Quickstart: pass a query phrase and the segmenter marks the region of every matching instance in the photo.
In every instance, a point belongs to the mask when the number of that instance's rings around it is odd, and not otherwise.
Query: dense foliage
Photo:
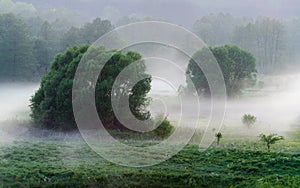
[[[46,73],[50,66],[50,63],[56,54],[65,50],[66,48],[74,45],[91,44],[104,34],[113,28],[110,21],[97,18],[91,23],[87,23],[80,28],[78,28],[69,24],[65,21],[55,20],[54,22],[50,22],[39,17],[33,17],[27,18],[11,13],[0,14],[0,81],[37,81]],[[10,2],[2,0],[0,4],[7,3]],[[10,4],[5,4],[5,6],[10,7]],[[14,9],[12,6],[12,12]]]
[[[0,186],[7,187],[39,187],[43,186],[48,187],[211,187],[216,188],[231,187],[248,188],[257,187],[266,188],[279,187],[298,188],[300,183],[299,169],[300,155],[298,154],[257,151],[244,149],[214,148],[209,149],[204,152],[199,152],[198,146],[192,146],[190,145],[169,160],[154,166],[142,168],[134,168],[118,166],[100,157],[93,151],[80,139],[76,137],[60,138],[55,137],[36,140],[29,139],[19,142],[15,145],[10,147],[0,149]],[[137,154],[133,152],[133,156]],[[142,165],[144,161],[140,161]]]
[[[18,80],[27,79],[32,76],[32,74],[35,70],[37,63],[33,53],[32,46],[32,42],[26,33],[27,33],[27,28],[24,22],[20,19],[16,17],[12,14],[5,14],[0,16],[0,68],[0,80],[7,79]]]
[[[79,28],[75,27],[72,27],[65,32],[61,37],[61,40],[60,47],[62,50],[75,45],[87,44],[91,44],[93,43],[100,37],[113,29],[113,27],[110,21],[106,20],[101,20],[100,18],[96,18],[92,23],[86,23],[83,27]]]
[[[257,68],[260,73],[267,74],[271,74],[282,69],[287,67],[290,63],[290,62],[295,63],[297,56],[295,52],[295,48],[299,49],[299,43],[298,38],[300,37],[295,38],[295,33],[297,33],[299,26],[299,19],[289,20],[282,20],[265,17],[259,17],[254,20],[246,17],[236,17],[230,14],[218,13],[220,14],[210,14],[203,17],[195,22],[192,29],[194,33],[198,35],[207,45],[215,46],[229,44],[235,44],[251,52],[257,60]]]
[[[162,121],[153,132],[154,132],[155,136],[159,137],[160,138],[166,138],[168,137],[173,133],[174,129],[174,128],[169,120],[165,117]]]
[[[285,34],[284,25],[279,21],[275,19],[264,18],[262,19],[257,19],[254,23],[250,23],[244,26],[237,27],[234,33],[233,38],[233,43],[249,51],[254,55],[257,60],[258,70],[262,73],[268,74],[273,73],[277,70],[283,68],[284,62],[283,63],[285,44]]]
[[[114,28],[110,21],[97,18],[91,22],[85,21],[83,17],[65,10],[58,9],[45,10],[40,7],[37,8],[30,4],[18,2],[14,2],[10,0],[0,0],[0,71],[0,81],[34,81],[38,80],[46,73],[50,66],[51,61],[57,53],[62,52],[67,48],[75,45],[92,44],[97,39]],[[220,13],[207,15],[196,21],[192,28],[193,32],[203,39],[207,44],[212,46],[228,44],[235,44],[251,52],[257,61],[257,68],[259,73],[268,74],[284,70],[289,67],[295,68],[297,64],[300,37],[298,36],[300,23],[298,18],[281,20],[264,17],[261,17],[254,20],[247,18],[235,17],[229,14],[224,14]],[[120,25],[141,20],[152,20],[148,18],[140,19],[133,17],[124,17],[115,24]],[[75,24],[80,20],[81,25]]]
[[[219,47],[211,47],[209,48],[212,53],[216,59],[222,71],[224,78],[226,86],[228,96],[233,96],[237,94],[241,91],[245,85],[245,81],[247,80],[251,82],[255,81],[254,73],[256,72],[256,68],[255,59],[252,54],[237,47],[238,46],[232,46],[226,45]],[[206,78],[203,72],[200,68],[195,61],[201,61],[199,62],[209,63],[207,59],[205,59],[207,53],[211,53],[205,48],[194,54],[188,66],[186,73],[192,82],[192,83],[187,79],[187,84],[188,89],[194,85],[198,93],[205,95],[209,95],[210,91],[208,83]]]
[[[1,73],[0,81],[27,81],[38,80],[47,72],[51,61],[57,53],[62,52],[67,48],[75,45],[90,44],[107,32],[112,30],[114,27],[110,21],[97,18],[91,22],[79,12],[72,12],[72,10],[64,8],[43,7],[21,2],[15,2],[11,0],[0,0],[0,23],[1,27],[0,34],[0,67]],[[289,68],[295,69],[295,65],[298,65],[298,52],[300,49],[299,35],[300,19],[296,17],[291,19],[279,19],[264,17],[259,17],[254,19],[243,17],[236,17],[230,14],[218,13],[220,14],[210,14],[202,17],[193,24],[192,31],[210,46],[215,46],[229,44],[234,44],[251,52],[257,61],[257,69],[259,73],[268,74],[285,70]],[[122,18],[115,23],[117,26],[143,20],[153,20],[150,18],[138,18],[131,16]],[[11,32],[13,28],[17,31]]]
[[[211,14],[204,16],[198,20],[193,24],[192,31],[197,35],[207,44],[212,46],[219,45],[223,45],[231,43],[232,33],[234,32],[235,28],[240,26],[241,25],[246,22],[250,22],[247,19],[239,17],[235,17],[229,13],[225,14],[224,13],[220,13],[218,14]]]
[[[88,46],[83,46],[81,47],[73,47],[68,49],[62,54],[58,54],[52,64],[49,72],[43,77],[40,87],[31,100],[32,119],[38,126],[54,129],[75,129],[76,125],[74,120],[72,108],[72,89],[74,76],[77,66],[86,50],[88,49]],[[119,73],[127,66],[133,62],[140,61],[137,67],[137,71],[143,73],[146,68],[144,64],[141,60],[141,56],[137,53],[133,52],[127,52],[125,55],[120,52],[116,52],[108,62],[106,63],[101,72],[95,89],[96,93],[96,104],[98,113],[102,121],[107,128],[122,129],[122,127],[116,118],[113,112],[111,103],[112,87]],[[145,96],[150,90],[151,77],[149,77],[138,82],[129,92],[123,92],[122,95],[130,95],[130,108],[134,115],[141,119],[147,119],[150,115],[148,111],[143,110],[149,100]],[[93,48],[91,54],[95,54],[95,58],[101,58],[114,52],[110,51],[105,51],[105,49],[101,47]],[[98,63],[98,64],[91,60],[89,65],[94,66],[104,66]],[[122,85],[122,87],[126,87],[126,85]]]

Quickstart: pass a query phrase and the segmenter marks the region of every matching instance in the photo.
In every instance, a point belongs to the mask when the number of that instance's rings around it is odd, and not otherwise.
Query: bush
[[[221,132],[219,132],[215,134],[215,136],[217,139],[217,145],[221,144],[220,143],[220,141],[223,136]]]
[[[63,54],[58,54],[51,66],[50,70],[42,79],[40,87],[33,97],[31,99],[31,116],[35,125],[45,128],[59,130],[70,130],[77,129],[72,106],[72,93],[73,81],[76,70],[79,63],[84,54],[87,50],[88,46],[68,48]],[[95,100],[98,114],[104,126],[108,129],[115,129],[122,130],[126,129],[116,118],[112,108],[111,99],[112,87],[117,77],[125,67],[134,62],[139,62],[135,71],[145,75],[146,66],[141,59],[142,59],[141,55],[135,52],[128,52],[124,54],[114,51],[107,51],[102,47],[96,47],[94,48],[90,48],[89,57],[91,60],[86,62],[88,67],[103,66],[95,87]],[[130,91],[122,92],[123,95],[129,96],[131,112],[138,118],[142,120],[150,117],[150,113],[145,110],[149,101],[146,95],[151,90],[151,78],[148,74],[146,78],[138,82]],[[99,59],[112,55],[113,52],[114,54],[104,66]],[[130,87],[125,84],[131,85],[132,80],[129,78],[122,83],[122,87]],[[79,88],[75,92],[79,93],[86,92],[87,88]],[[93,83],[91,80],[84,80],[84,82]],[[134,74],[133,76],[138,76]]]
[[[271,145],[276,143],[277,141],[284,140],[284,137],[283,136],[279,136],[276,134],[264,135],[266,134],[261,134],[259,135],[260,141],[261,141],[265,143],[267,147],[268,152],[270,152],[270,149]]]
[[[173,127],[171,123],[167,118],[167,117],[162,118],[161,114],[159,117],[157,117],[155,121],[158,122],[160,122],[162,120],[161,124],[158,127],[157,123],[155,123],[157,127],[154,131],[154,134],[159,137],[162,138],[166,138],[170,136],[173,133],[174,129],[174,125]]]
[[[256,122],[257,118],[253,115],[249,114],[245,114],[242,118],[242,120],[243,124],[247,126],[248,128]]]

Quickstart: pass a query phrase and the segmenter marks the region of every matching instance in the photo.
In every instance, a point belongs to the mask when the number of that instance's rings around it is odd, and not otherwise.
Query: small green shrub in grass
[[[253,115],[249,114],[245,114],[242,118],[242,120],[243,124],[247,126],[249,129],[250,127],[250,126],[254,124],[256,122],[257,118]]]
[[[220,143],[220,141],[223,136],[221,132],[219,132],[215,134],[215,136],[217,139],[217,145],[221,144]]]
[[[168,117],[161,118],[164,117],[160,115],[160,116],[154,121],[159,122],[162,120],[161,124],[154,130],[154,134],[160,138],[166,138],[170,136],[174,130],[174,126],[171,123],[167,118]]]
[[[270,149],[271,145],[276,143],[277,141],[284,140],[284,137],[282,136],[277,136],[277,134],[271,134],[269,135],[261,134],[259,135],[260,141],[261,141],[265,143],[267,147],[268,152],[270,152]]]

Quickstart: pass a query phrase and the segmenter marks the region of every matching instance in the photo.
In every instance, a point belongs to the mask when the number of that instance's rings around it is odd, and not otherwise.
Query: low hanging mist
[[[300,117],[299,107],[300,101],[298,97],[300,94],[300,87],[298,83],[300,82],[300,74],[291,74],[293,75],[270,76],[265,78],[263,89],[246,91],[249,96],[236,99],[231,99],[227,101],[226,109],[223,128],[243,126],[241,120],[242,115],[250,113],[257,117],[257,128],[264,129],[269,132],[276,132],[291,131],[300,127],[298,121]],[[1,136],[0,143],[2,144],[13,141],[17,136],[27,131],[30,123],[30,116],[29,101],[31,97],[38,88],[38,84],[8,83],[0,85],[0,132]],[[158,80],[154,80],[152,86],[150,97],[162,95],[168,98],[169,96],[174,97],[176,93],[170,86],[166,87],[164,83]],[[165,113],[172,119],[175,115],[171,108],[166,109],[160,101],[153,100],[153,105],[150,107],[159,106],[153,110],[152,108],[153,113]],[[200,101],[201,110],[201,114],[204,118],[210,114],[206,109],[207,101]],[[199,125],[200,128],[205,128],[206,124],[204,123]],[[189,126],[189,121],[186,121],[186,126]],[[196,104],[188,104],[192,106]]]
[[[298,83],[300,82],[300,74],[294,74],[289,74],[274,76],[267,76],[262,79],[264,83],[264,87],[260,89],[251,89],[243,91],[245,96],[228,100],[226,104],[225,114],[222,129],[230,128],[242,128],[243,126],[241,119],[244,114],[251,114],[257,117],[257,121],[254,128],[259,132],[262,131],[270,133],[292,131],[300,128],[300,113],[299,109],[300,101],[298,96],[300,95],[300,87]],[[162,93],[167,102],[168,95],[174,98],[176,95],[177,90],[160,80],[154,80],[153,83],[150,95],[155,96]],[[167,110],[167,116],[175,118],[180,115],[177,110],[173,110],[172,108],[165,109],[167,105],[161,106],[164,104],[160,101],[155,101],[152,106],[153,113],[163,113]],[[206,100],[200,100],[200,115],[203,119],[207,119],[210,114],[210,101]],[[197,127],[203,130],[206,128],[208,121],[204,121]],[[188,105],[197,105],[188,101],[183,101],[183,103],[188,103]],[[191,117],[191,121],[195,121],[197,117]],[[186,126],[189,126],[188,120],[185,121]],[[159,103],[161,107],[158,107]]]
[[[30,121],[30,116],[29,118],[30,111],[29,106],[30,102],[30,98],[34,93],[38,87],[37,83],[4,83],[0,85],[0,126],[0,145],[4,143],[10,142],[14,140],[15,136],[20,135],[26,131],[29,125]]]

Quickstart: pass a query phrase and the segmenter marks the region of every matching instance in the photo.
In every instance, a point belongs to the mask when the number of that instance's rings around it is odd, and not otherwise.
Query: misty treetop
[[[51,62],[56,54],[62,52],[67,48],[76,45],[91,44],[104,34],[114,29],[114,25],[108,20],[97,18],[92,21],[86,19],[81,26],[75,23],[77,17],[70,16],[69,13],[59,9],[51,9],[53,14],[64,15],[59,18],[54,17],[47,13],[43,13],[44,8],[32,6],[31,4],[14,2],[10,0],[0,0],[0,37],[0,81],[35,81],[40,79],[48,70]],[[272,74],[276,72],[281,72],[292,66],[293,70],[298,64],[298,52],[300,49],[300,23],[299,18],[285,19],[277,19],[265,17],[259,17],[255,19],[235,16],[228,13],[222,13],[218,14],[210,14],[199,19],[193,24],[192,31],[202,39],[210,46],[215,46],[228,44],[236,45],[252,53],[256,60],[258,74]],[[143,19],[132,16],[121,19],[116,24],[118,25],[135,22]]]
[[[0,11],[2,14],[7,13],[14,13],[18,15],[21,15],[25,17],[31,17],[35,16],[37,11],[35,7],[31,4],[26,3],[22,2],[14,2],[11,0],[0,0]]]
[[[10,13],[6,14],[0,14],[0,81],[37,81],[46,73],[50,66],[50,64],[56,54],[63,51],[68,47],[75,45],[90,44],[92,43],[104,34],[113,28],[109,20],[102,20],[99,18],[95,19],[92,23],[86,23],[82,28],[70,27],[61,27],[61,25],[68,25],[58,20],[51,22],[44,20],[38,17],[26,18]]]
[[[74,119],[72,107],[72,89],[75,72],[80,61],[84,54],[87,50],[88,46],[75,47],[67,48],[67,50],[63,53],[57,55],[49,71],[42,79],[40,87],[31,100],[31,105],[30,105],[32,112],[31,117],[36,125],[46,128],[61,130],[68,130],[76,129],[77,127]],[[143,61],[141,61],[141,55],[135,52],[128,52],[124,54],[120,52],[107,51],[102,47],[99,47],[90,49],[89,57],[91,60],[87,62],[87,66],[103,66],[103,64],[96,63],[103,57],[107,56],[114,53],[111,58],[104,66],[95,85],[95,100],[98,113],[105,127],[109,129],[126,129],[118,121],[112,109],[111,98],[113,85],[117,77],[125,67],[134,62],[138,62],[137,71],[143,73],[145,70],[145,66]],[[130,91],[124,92],[121,94],[129,96],[130,104],[130,109],[134,115],[140,119],[145,119],[149,118],[150,114],[144,107],[146,107],[148,103],[148,99],[145,95],[150,91],[151,85],[151,76],[138,82]],[[85,88],[81,88],[73,92],[86,92]],[[127,86],[123,84],[122,88]],[[83,105],[89,105],[87,102]],[[125,82],[129,85],[130,83]]]
[[[58,38],[58,34],[48,21],[40,22],[37,26],[35,23],[35,34],[33,33],[29,24],[22,18],[11,13],[0,15],[0,65],[1,69],[0,70],[1,74],[0,79],[2,81],[36,81],[46,72],[55,54],[59,51]]]
[[[265,18],[257,19],[254,23],[250,23],[245,26],[240,27],[235,30],[233,37],[233,42],[243,48],[253,53],[257,60],[258,69],[262,72],[268,74],[273,73],[277,70],[284,67],[282,64],[284,59],[283,59],[285,44],[284,46],[285,40],[285,34],[284,25],[279,21],[275,19]]]
[[[23,21],[12,14],[5,14],[0,16],[0,68],[0,80],[6,79],[11,80],[27,79],[31,77],[36,67],[37,63],[36,59],[34,57],[31,38],[28,36],[28,32],[26,24]]]
[[[210,14],[206,16],[204,16],[200,19],[195,22],[192,27],[192,31],[197,35],[207,44],[211,46],[230,44],[231,42],[232,33],[234,32],[235,28],[240,26],[244,23],[250,22],[249,21],[249,19],[239,17],[235,17],[229,13],[225,14],[224,13],[221,13],[217,14]]]
[[[194,85],[198,93],[205,96],[210,95],[210,89],[206,78],[203,72],[200,68],[195,61],[199,62],[204,61],[204,63],[208,63],[206,58],[206,53],[212,52],[218,63],[223,73],[224,79],[226,85],[227,95],[232,96],[239,94],[241,90],[245,87],[245,81],[250,84],[255,82],[255,78],[256,68],[255,59],[252,54],[235,46],[224,45],[226,46],[214,47],[209,47],[210,52],[205,48],[202,49],[195,53],[189,63],[186,73],[190,79],[187,79],[187,88],[188,92],[192,90],[189,89]]]
[[[83,27],[79,28],[75,27],[71,27],[68,31],[63,34],[61,40],[61,48],[64,49],[75,45],[90,44],[94,43],[97,39],[114,28],[110,21],[106,20],[101,20],[100,18],[96,18],[92,23],[86,23]]]
[[[249,51],[253,54],[257,61],[257,68],[260,74],[272,74],[276,72],[279,72],[291,67],[294,69],[298,58],[298,52],[300,49],[299,42],[300,38],[298,35],[300,28],[299,18],[287,19],[278,19],[266,17],[259,17],[255,19],[241,17],[237,17],[227,14],[220,13],[218,14],[210,14],[201,18],[195,22],[192,28],[192,31],[205,41],[209,46],[216,46],[228,44],[232,44],[237,45],[244,49]]]
[[[49,6],[49,2],[43,1],[35,1],[35,0],[31,3],[30,3],[26,0],[25,2],[10,0],[0,0],[0,13],[3,14],[8,13],[12,13],[22,17],[26,19],[26,20],[30,20],[34,18],[40,18],[44,20],[51,21],[49,22],[63,21],[65,25],[63,25],[63,27],[73,25],[79,25],[83,24],[88,21],[87,20],[86,16],[83,15],[76,11],[69,9],[66,8]],[[43,4],[45,5],[41,6],[39,6]]]

